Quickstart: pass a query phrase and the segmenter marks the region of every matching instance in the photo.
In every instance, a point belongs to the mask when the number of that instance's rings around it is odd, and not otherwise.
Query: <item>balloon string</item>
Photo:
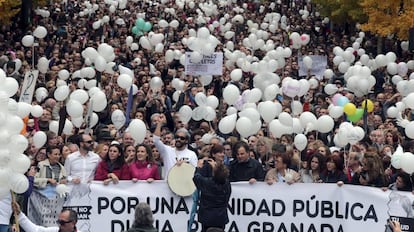
[[[18,216],[17,212],[14,212],[15,222],[15,232],[20,232],[19,223]],[[12,199],[12,204],[17,204],[15,194],[11,189],[10,191]]]

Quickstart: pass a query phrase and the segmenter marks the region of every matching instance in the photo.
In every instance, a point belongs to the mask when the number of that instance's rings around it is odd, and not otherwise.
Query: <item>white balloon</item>
[[[328,115],[322,115],[322,116],[318,118],[317,123],[317,128],[319,132],[324,133],[329,133],[327,132],[333,131],[332,130],[334,126],[334,120]]]
[[[129,89],[133,83],[133,79],[130,75],[126,74],[122,74],[118,76],[117,83],[120,87],[124,89],[129,90]]]
[[[34,37],[31,35],[25,35],[22,39],[22,44],[26,47],[31,47],[33,45],[34,41]]]
[[[124,114],[121,110],[117,109],[118,110],[113,111],[111,115],[111,120],[115,127],[115,128],[119,130],[121,128],[125,125],[126,119],[125,115]]]
[[[297,134],[294,139],[294,144],[295,146],[299,151],[303,151],[307,146],[307,137],[305,135],[301,134]]]
[[[414,121],[412,121],[406,125],[405,129],[405,133],[408,138],[413,139],[414,139]]]
[[[97,91],[91,98],[92,102],[92,107],[93,111],[98,112],[100,112],[106,108],[107,104],[107,99],[105,93],[101,91]]]
[[[227,103],[227,104],[231,105],[235,104],[238,99],[239,99],[240,93],[239,89],[234,85],[230,84],[226,86],[223,91],[223,98]]]
[[[47,32],[46,28],[42,26],[38,26],[33,32],[33,34],[36,38],[43,39],[45,36],[46,38]]]
[[[55,90],[54,94],[54,98],[58,101],[63,101],[68,97],[70,90],[68,86],[66,85],[62,85],[64,86],[60,86]]]
[[[39,149],[40,148],[44,146],[47,140],[47,137],[45,132],[41,131],[37,131],[33,136],[33,143],[35,147]]]
[[[32,116],[37,118],[40,117],[43,113],[43,108],[39,105],[35,105],[33,106],[32,107],[31,112]]]
[[[288,127],[292,127],[293,125],[293,120],[290,114],[285,112],[281,112],[278,117],[279,121],[284,125]]]
[[[191,107],[190,107],[187,105],[183,105],[179,110],[179,116],[181,121],[186,124],[191,120],[192,115],[192,111]]]
[[[32,107],[33,106],[29,104],[24,102],[18,102],[17,104],[18,108],[17,111],[17,115],[21,118],[23,118],[29,115],[31,111]]]
[[[247,138],[250,134],[251,136],[252,131],[251,130],[252,126],[252,122],[249,118],[245,117],[241,117],[237,120],[236,124],[236,128],[238,132],[242,137]]]
[[[89,98],[88,94],[85,90],[79,89],[77,89],[73,91],[70,95],[70,100],[75,100],[82,104],[86,103],[87,102]]]
[[[401,169],[405,172],[411,175],[414,171],[414,155],[412,153],[408,152],[404,152],[400,159]]]
[[[31,161],[27,155],[23,154],[13,154],[13,158],[10,161],[8,166],[15,172],[22,174],[24,174],[30,167]]]
[[[240,69],[234,69],[230,74],[231,79],[235,81],[239,81],[242,77],[242,70]]]
[[[132,137],[135,141],[135,145],[142,143],[144,141],[146,134],[147,131],[145,123],[142,120],[138,119],[133,119],[129,124],[127,131],[130,132]]]
[[[25,192],[29,187],[29,183],[28,178],[23,174],[19,173],[15,173],[12,175],[10,175],[9,184],[9,188],[16,193],[20,194]]]
[[[79,102],[75,100],[69,100],[66,105],[66,108],[68,115],[72,117],[72,118],[76,118],[84,116],[83,115],[84,109],[83,105]]]

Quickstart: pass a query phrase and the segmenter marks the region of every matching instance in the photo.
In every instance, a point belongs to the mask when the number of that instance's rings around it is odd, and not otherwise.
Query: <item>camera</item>
[[[275,168],[275,161],[273,160],[269,162],[268,161],[268,166],[271,168]]]

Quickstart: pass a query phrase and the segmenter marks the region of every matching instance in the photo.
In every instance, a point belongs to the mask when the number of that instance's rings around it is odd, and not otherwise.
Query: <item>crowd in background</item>
[[[346,116],[336,120],[334,130],[329,133],[310,132],[306,134],[308,141],[307,149],[300,151],[294,147],[293,134],[286,134],[278,138],[272,136],[265,123],[257,134],[242,139],[237,133],[223,134],[218,130],[218,123],[225,115],[228,105],[222,100],[223,88],[230,83],[237,85],[242,91],[253,88],[253,73],[243,73],[243,78],[237,83],[230,78],[231,68],[223,66],[223,76],[213,76],[212,83],[204,87],[197,76],[186,75],[183,64],[176,60],[167,64],[164,53],[145,49],[131,50],[125,43],[126,37],[133,35],[131,31],[139,13],[145,13],[145,19],[153,24],[152,30],[165,35],[165,49],[187,51],[181,40],[188,36],[189,29],[205,26],[227,14],[234,17],[236,5],[243,9],[243,17],[261,23],[266,12],[270,12],[269,2],[237,2],[220,7],[207,24],[197,24],[194,20],[197,16],[196,8],[180,8],[172,1],[156,4],[150,1],[129,1],[125,9],[111,13],[103,1],[90,1],[99,5],[99,10],[88,16],[80,16],[79,12],[85,7],[81,1],[70,0],[48,6],[50,17],[33,15],[31,28],[21,29],[17,20],[0,27],[0,67],[22,84],[25,72],[31,70],[41,56],[49,58],[49,72],[39,75],[36,87],[45,87],[48,91],[48,97],[40,101],[33,97],[33,104],[40,104],[44,110],[41,117],[27,119],[25,132],[30,144],[25,154],[29,156],[37,172],[29,172],[34,177],[34,185],[39,188],[59,183],[78,182],[70,167],[76,167],[76,160],[68,159],[73,153],[92,153],[90,173],[83,180],[101,180],[104,184],[115,183],[120,180],[147,181],[166,179],[168,171],[162,167],[165,163],[156,140],[175,149],[177,141],[188,145],[188,149],[195,153],[198,159],[213,159],[228,166],[230,181],[265,181],[270,184],[277,182],[330,183],[363,185],[407,191],[412,191],[411,175],[391,166],[391,157],[398,145],[402,145],[405,151],[414,152],[414,142],[407,138],[395,119],[386,117],[386,109],[402,99],[385,68],[374,71],[376,84],[368,97],[374,104],[374,111],[368,114],[364,126],[367,130],[365,138],[354,145],[341,148],[335,145],[333,137],[341,122],[346,121]],[[72,135],[57,134],[49,130],[49,123],[53,120],[58,120],[62,103],[55,100],[53,96],[60,70],[65,69],[72,73],[86,66],[82,51],[87,47],[96,47],[103,42],[113,46],[116,54],[115,63],[130,68],[135,74],[134,82],[138,87],[129,117],[144,120],[148,130],[144,143],[137,145],[124,127],[116,129],[111,121],[111,113],[116,110],[127,111],[128,93],[117,85],[118,73],[110,74],[105,72],[101,74],[99,85],[105,92],[108,102],[106,109],[98,113],[99,119],[91,134],[85,133],[85,126],[74,129]],[[336,73],[332,79],[320,79],[317,87],[300,99],[302,103],[309,103],[309,108],[317,117],[328,113],[330,96],[324,92],[324,86],[329,83],[336,84],[343,94],[359,105],[360,99],[347,90],[344,78],[333,63],[333,47],[339,46],[345,49],[353,43],[359,31],[353,26],[327,22],[316,13],[315,6],[307,1],[284,1],[276,2],[273,11],[287,17],[288,30],[280,28],[270,35],[276,46],[290,47],[289,33],[310,34],[310,43],[300,49],[292,49],[292,56],[286,59],[285,68],[275,71],[282,79],[289,76],[296,79],[311,78],[311,76],[299,76],[298,58],[302,55],[326,55],[329,67]],[[216,119],[210,122],[202,120],[183,123],[178,113],[181,106],[196,107],[195,98],[196,92],[204,92],[207,96],[215,95],[220,101]],[[380,52],[396,52],[398,61],[407,61],[414,55],[410,52],[401,50],[396,39],[385,37],[381,47],[377,47],[377,37],[366,33],[362,46],[372,58]],[[48,33],[33,50],[21,44],[21,38],[38,25],[46,26]],[[243,45],[243,39],[249,35],[247,24],[232,26],[237,33],[233,39],[235,48],[247,54],[252,52]],[[185,82],[185,88],[178,101],[173,100],[172,78],[179,78]],[[47,141],[43,148],[34,147],[32,136],[38,130],[46,131]],[[152,76],[159,76],[163,81],[163,89],[155,95],[149,84]],[[157,24],[160,19],[180,21],[178,28],[161,28]],[[93,21],[108,14],[112,19],[97,30],[92,28]],[[291,113],[289,98],[281,96],[273,100],[282,103],[284,112]],[[79,78],[69,78],[67,82],[73,92],[78,87]],[[298,12],[305,7],[311,14],[304,20]],[[21,69],[15,70],[15,58],[22,60]],[[220,41],[226,41],[218,31],[213,33]],[[264,52],[258,50],[253,54],[260,58],[264,56]],[[223,52],[224,47],[221,43],[215,51]],[[407,111],[405,117],[411,120],[411,111]],[[123,19],[123,23],[115,23],[118,17]],[[173,15],[165,10],[176,9]],[[361,119],[356,125],[363,125],[365,121]],[[264,11],[260,11],[260,6],[265,6]],[[140,58],[140,63],[136,62],[135,58]],[[155,134],[158,125],[160,132]],[[137,42],[140,36],[134,36]],[[212,134],[206,139],[206,133]]]

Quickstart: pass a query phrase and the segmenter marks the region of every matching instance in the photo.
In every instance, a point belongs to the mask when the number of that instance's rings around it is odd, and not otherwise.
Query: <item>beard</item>
[[[176,141],[175,143],[175,147],[179,149],[183,149],[184,148],[186,144],[180,141]]]

